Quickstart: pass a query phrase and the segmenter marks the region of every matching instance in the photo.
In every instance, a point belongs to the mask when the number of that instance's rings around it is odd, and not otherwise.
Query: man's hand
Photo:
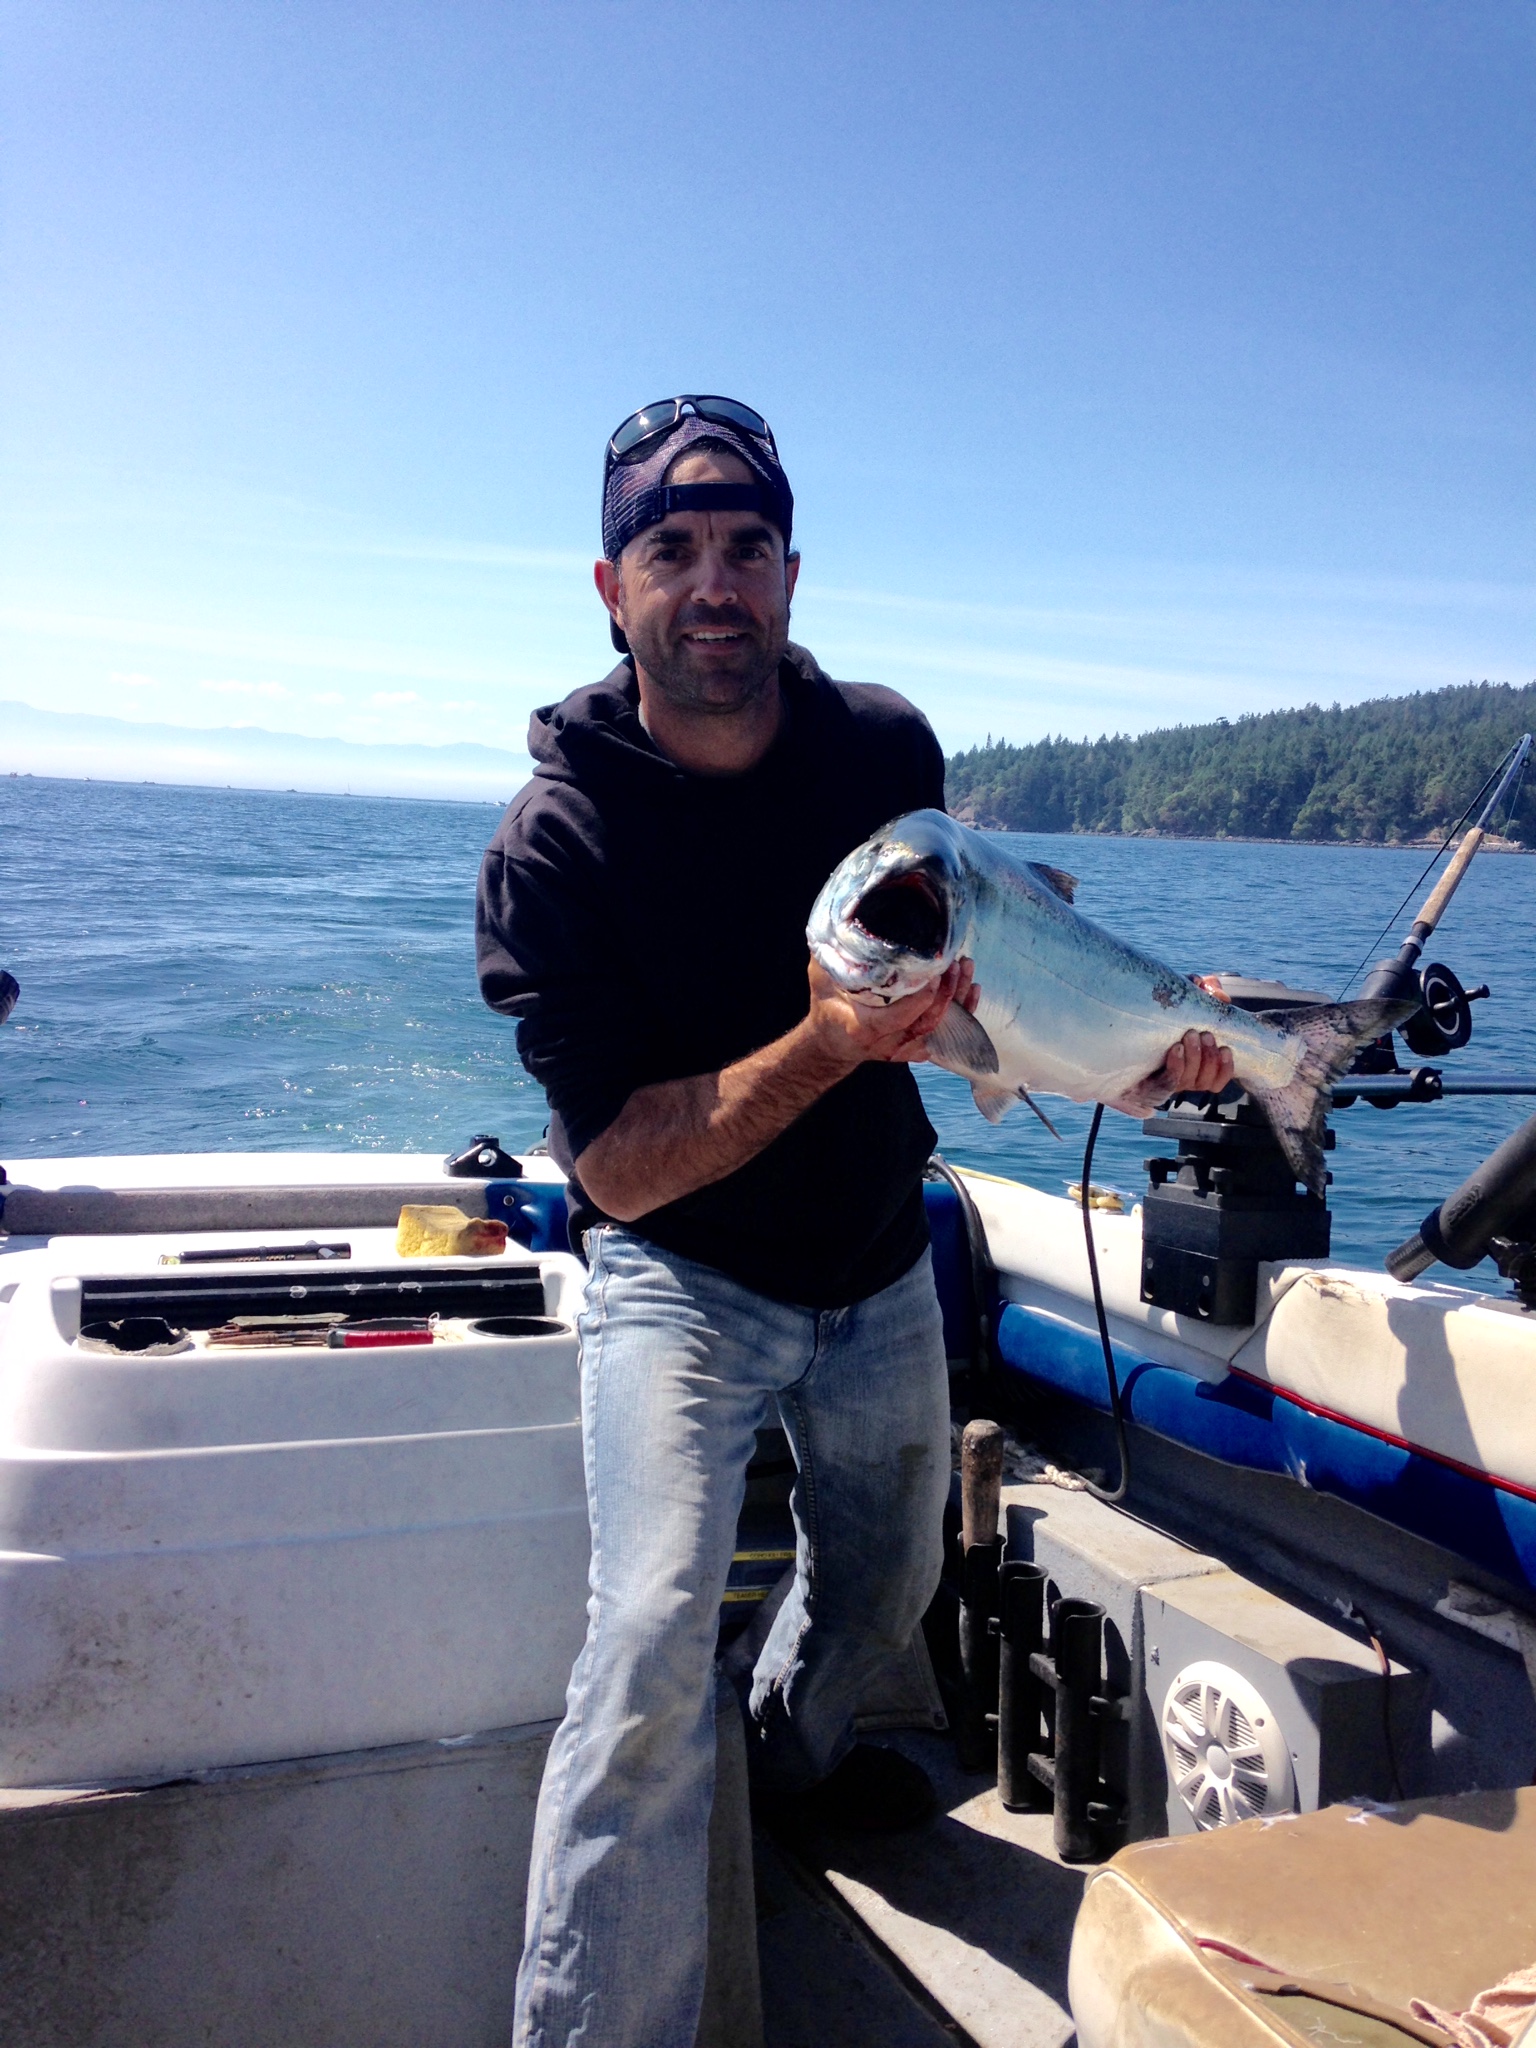
[[[813,958],[809,970],[811,1000],[807,1024],[819,1047],[850,1070],[866,1061],[918,1063],[928,1058],[927,1039],[938,1028],[952,1000],[973,1011],[981,993],[974,985],[974,963],[968,958],[953,963],[933,986],[885,1006],[855,1002]]]
[[[1190,1030],[1170,1048],[1160,1069],[1108,1106],[1138,1118],[1152,1114],[1168,1097],[1183,1093],[1219,1093],[1233,1078],[1234,1060],[1230,1049],[1218,1045],[1213,1033]]]

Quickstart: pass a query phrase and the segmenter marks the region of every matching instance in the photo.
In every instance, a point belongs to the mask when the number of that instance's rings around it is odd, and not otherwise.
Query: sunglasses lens
[[[669,400],[654,404],[635,413],[622,424],[612,437],[611,446],[614,458],[621,459],[658,433],[668,430],[676,423],[679,413],[677,401]]]
[[[695,399],[695,410],[704,418],[735,426],[755,436],[771,441],[772,437],[766,421],[753,409],[727,398],[711,396]]]
[[[611,460],[621,463],[632,459],[650,442],[672,430],[682,418],[684,405],[689,406],[700,418],[726,424],[767,442],[770,449],[774,446],[771,431],[762,416],[751,408],[725,397],[707,396],[656,402],[633,414],[616,430],[610,442]]]

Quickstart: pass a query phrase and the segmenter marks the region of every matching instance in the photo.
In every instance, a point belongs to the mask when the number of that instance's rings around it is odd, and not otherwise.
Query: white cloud
[[[203,690],[220,695],[269,699],[287,698],[291,693],[283,684],[269,681],[253,683],[240,680],[204,680],[198,685]]]
[[[327,691],[314,694],[311,701],[318,705],[337,705],[345,702],[343,693],[336,691]]]
[[[128,688],[139,689],[158,689],[162,687],[158,679],[146,674],[134,672],[110,672],[108,678],[109,682]]]
[[[402,655],[397,647],[355,643],[344,638],[266,633],[237,627],[221,630],[169,620],[132,619],[19,607],[0,607],[0,628],[45,638],[90,642],[117,641],[121,646],[172,649],[214,660],[246,660],[264,665],[272,663],[375,676],[396,676],[462,686],[549,688],[547,672],[537,671],[521,677],[498,661],[447,662],[423,649],[419,656]]]
[[[418,693],[411,691],[390,691],[372,693],[371,702],[376,706],[385,707],[416,703],[420,701]]]

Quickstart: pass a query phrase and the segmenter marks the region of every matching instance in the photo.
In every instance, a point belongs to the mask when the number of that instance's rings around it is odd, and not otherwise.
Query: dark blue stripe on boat
[[[570,1249],[567,1226],[568,1206],[564,1183],[521,1179],[491,1181],[484,1184],[486,1216],[507,1221],[510,1236],[533,1252],[565,1252]]]
[[[971,1255],[959,1198],[948,1182],[932,1181],[924,1183],[923,1193],[930,1234],[936,1286],[942,1312],[946,1356],[952,1359],[969,1357],[973,1346],[974,1314],[972,1306]]]
[[[1118,1344],[1114,1347],[1126,1414],[1141,1427],[1233,1466],[1285,1475],[1320,1492],[1333,1495],[1508,1578],[1536,1587],[1536,1503],[1441,1461],[1314,1412],[1276,1392],[1234,1374],[1214,1384],[1178,1368],[1146,1361]],[[1109,1405],[1103,1358],[1097,1334],[1043,1310],[1010,1303],[1001,1316],[997,1340],[1005,1369],[1107,1413]]]

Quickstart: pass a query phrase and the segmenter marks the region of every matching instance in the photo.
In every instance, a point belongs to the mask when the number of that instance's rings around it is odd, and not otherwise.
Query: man
[[[908,1641],[936,1585],[949,1466],[947,1382],[920,1185],[934,1139],[910,1071],[951,1001],[974,1002],[966,961],[931,989],[877,1012],[852,1004],[808,958],[803,927],[820,884],[845,853],[896,814],[943,803],[943,757],[923,716],[890,690],[831,682],[787,633],[799,558],[792,548],[793,498],[766,421],[734,400],[690,396],[631,415],[607,445],[598,587],[623,659],[609,677],[533,718],[534,779],[513,803],[484,861],[477,920],[480,984],[491,1006],[519,1017],[518,1049],[549,1098],[551,1152],[570,1174],[573,1220],[592,1267],[581,1324],[583,1422],[593,1546],[589,1626],[541,1790],[514,2038],[519,2048],[691,2048],[703,1989],[707,1828],[714,1760],[712,1658],[754,1430],[776,1409],[796,1458],[797,1578],[759,1656],[749,1705],[756,1779],[859,1826],[909,1825],[929,1810],[927,1780],[895,1752],[853,1744],[850,1715],[874,1666]],[[1171,1055],[1156,1092],[1214,1083],[1221,1056],[1192,1036]]]

